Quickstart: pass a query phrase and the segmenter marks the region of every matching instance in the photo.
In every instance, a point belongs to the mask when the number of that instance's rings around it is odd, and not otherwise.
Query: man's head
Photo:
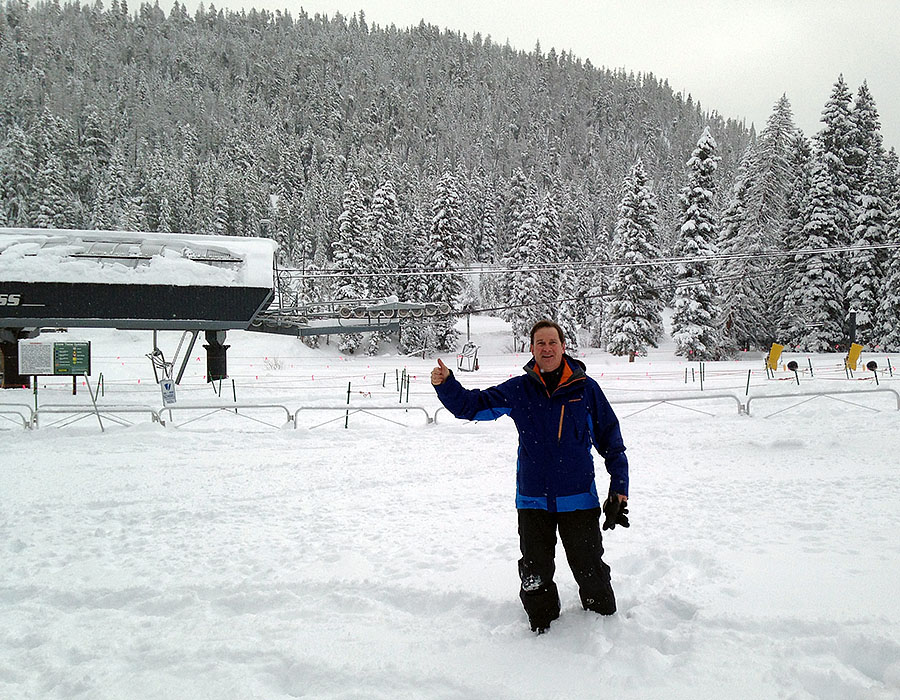
[[[538,322],[531,328],[531,344],[530,349],[541,372],[552,372],[560,366],[565,348],[564,333],[559,325],[547,319]]]

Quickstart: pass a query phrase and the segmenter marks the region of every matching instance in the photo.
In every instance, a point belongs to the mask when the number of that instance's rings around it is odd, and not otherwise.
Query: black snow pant
[[[518,509],[518,527],[522,557],[518,563],[521,584],[520,597],[533,630],[545,629],[559,616],[560,602],[557,587],[554,581],[556,536],[558,530],[570,568],[579,587],[580,597],[584,608],[607,616],[616,612],[616,603],[610,580],[610,569],[602,559],[603,549],[599,522],[601,510],[595,509],[556,513],[538,509]]]

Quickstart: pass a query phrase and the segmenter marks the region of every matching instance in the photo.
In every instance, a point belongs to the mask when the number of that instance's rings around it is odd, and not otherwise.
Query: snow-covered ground
[[[895,394],[900,378],[861,372],[848,379],[835,355],[796,358],[804,372],[766,379],[758,354],[742,362],[706,364],[702,393],[697,369],[662,349],[632,364],[591,350],[582,359],[610,396],[620,417],[631,463],[631,528],[604,536],[620,612],[610,619],[583,612],[561,550],[557,576],[564,610],[547,635],[532,635],[518,600],[514,475],[515,431],[511,420],[469,425],[440,410],[427,378],[433,361],[397,356],[343,358],[334,345],[311,351],[293,338],[229,332],[229,381],[220,400],[204,381],[205,354],[198,342],[178,394],[178,406],[223,402],[283,405],[299,418],[296,430],[283,409],[240,409],[240,413],[176,410],[165,428],[141,414],[119,414],[136,422],[126,427],[93,416],[65,426],[57,414],[40,415],[41,428],[29,431],[0,414],[0,698],[491,698],[900,698],[900,415]],[[102,405],[162,405],[149,360],[151,333],[73,330],[59,340],[92,340],[93,384],[104,374]],[[479,372],[459,374],[467,386],[487,386],[520,371],[528,356],[511,353],[504,323],[473,318],[473,340],[481,345]],[[72,397],[70,379],[41,378],[38,405],[90,402],[86,387]],[[409,406],[426,409],[352,414],[308,408],[350,402],[354,409],[399,405],[398,373],[410,374]],[[758,399],[763,394],[864,390],[836,398]],[[682,404],[623,403],[684,395],[726,397]],[[34,404],[31,391],[5,390],[0,404]],[[179,335],[166,332],[160,346],[170,357]],[[738,414],[737,402],[746,403],[750,369],[751,416]]]

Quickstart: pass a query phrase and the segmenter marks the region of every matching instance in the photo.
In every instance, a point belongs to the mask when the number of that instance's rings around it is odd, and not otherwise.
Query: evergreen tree
[[[722,307],[723,332],[728,351],[754,349],[766,346],[772,338],[767,323],[765,284],[769,272],[767,259],[762,255],[765,250],[754,221],[748,216],[748,200],[752,185],[748,172],[752,167],[754,152],[748,149],[743,166],[739,170],[731,201],[723,214],[718,243],[718,250],[723,259],[719,266]]]
[[[603,347],[604,341],[606,303],[608,298],[607,293],[609,275],[607,273],[610,256],[609,250],[605,243],[601,243],[592,253],[586,266],[583,282],[585,286],[588,309],[585,324],[589,333],[589,346],[596,348]]]
[[[811,186],[812,152],[809,140],[799,131],[793,141],[791,164],[793,179],[786,205],[786,218],[784,223],[782,251],[795,254],[786,256],[778,277],[778,290],[775,296],[776,303],[774,313],[778,320],[777,327],[777,341],[789,347],[795,347],[803,333],[802,290],[799,275],[799,266],[804,259],[796,254],[807,244],[802,215],[805,200],[809,193]]]
[[[113,145],[106,133],[99,111],[94,104],[86,107],[78,150],[78,165],[74,180],[74,188],[79,197],[90,210],[98,177],[109,161]],[[119,207],[123,206],[124,202],[117,202]]]
[[[759,252],[776,250],[781,246],[780,236],[786,224],[788,198],[792,188],[794,174],[790,167],[796,129],[790,104],[785,94],[778,101],[752,150],[752,155],[741,164],[745,169],[749,190],[746,195],[746,225],[742,231],[745,245]],[[757,308],[745,316],[765,310],[777,311],[782,297],[779,285],[779,258],[760,256],[754,263],[754,290],[747,290]],[[769,343],[771,332],[757,334],[751,344]],[[750,344],[739,340],[739,346]]]
[[[496,189],[492,180],[486,177],[482,170],[481,177],[483,189],[477,200],[479,204],[478,213],[477,235],[475,245],[475,260],[484,263],[493,263],[497,258],[497,237],[496,222],[497,218],[496,205]]]
[[[125,209],[129,202],[129,185],[127,181],[125,160],[121,148],[114,148],[107,164],[100,175],[90,223],[92,228],[103,230],[135,230],[126,227]]]
[[[463,225],[460,215],[459,185],[448,163],[445,163],[445,170],[438,184],[432,210],[433,214],[428,242],[428,271],[444,273],[432,276],[429,290],[432,301],[446,303],[452,308],[456,307],[459,295],[463,288],[461,275],[457,270],[462,261],[464,248],[461,233]],[[456,351],[458,333],[455,328],[456,317],[452,315],[436,318],[433,325],[435,349],[444,352]]]
[[[366,272],[372,275],[368,280],[369,292],[372,297],[382,299],[395,293],[395,280],[386,273],[396,267],[391,244],[398,236],[400,225],[396,194],[392,183],[389,179],[375,191],[366,226],[368,234],[368,249],[369,253],[366,257]],[[380,346],[386,338],[381,332],[376,331],[371,334],[367,354],[376,355]]]
[[[646,264],[659,258],[656,242],[658,237],[657,206],[650,188],[642,161],[638,159],[626,180],[614,237],[613,250],[617,265],[613,270],[609,293],[607,351],[614,355],[628,355],[632,361],[636,355],[645,355],[649,346],[656,347],[661,331],[661,299],[654,269]]]
[[[34,220],[35,225],[40,228],[80,228],[81,222],[81,212],[79,204],[68,187],[61,159],[55,153],[51,152],[45,158],[44,165],[39,172],[37,178],[37,186],[40,193],[40,200]]]
[[[883,276],[881,259],[883,252],[876,247],[884,245],[887,235],[888,207],[882,196],[880,179],[876,172],[880,167],[872,156],[863,179],[863,190],[857,203],[858,215],[852,250],[849,256],[849,278],[844,287],[844,292],[848,309],[856,312],[856,342],[873,348],[878,342],[876,320]]]
[[[580,347],[577,316],[579,307],[583,300],[577,293],[577,286],[578,282],[575,270],[570,266],[563,266],[559,274],[559,289],[560,299],[556,314],[556,321],[562,329],[566,340],[567,352],[574,355]]]
[[[891,249],[884,274],[876,319],[876,334],[877,342],[885,352],[900,352],[900,298],[900,207],[895,206],[887,224],[885,239],[888,244],[896,247]]]
[[[533,186],[520,167],[513,172],[501,214],[499,232],[499,246],[502,251],[500,264],[504,270],[517,271],[524,265],[524,252],[535,212],[530,210],[531,218],[526,221],[526,210],[530,204],[533,208]],[[516,283],[518,272],[505,272],[497,284],[499,298],[504,306],[512,307],[517,294]],[[512,324],[514,338],[520,336],[523,323],[520,311],[510,307],[500,315]]]
[[[715,153],[717,145],[707,126],[687,164],[689,172],[687,186],[683,189],[681,197],[683,217],[678,253],[683,260],[676,264],[674,277],[676,286],[673,305],[672,332],[676,353],[692,360],[715,360],[721,355],[721,336],[719,326],[720,310],[717,285],[714,279],[714,260],[716,253],[717,228],[714,214],[715,174],[719,158]]]
[[[547,306],[541,307],[541,300],[546,298],[546,290],[541,270],[534,266],[542,262],[541,257],[543,250],[537,229],[537,206],[535,201],[529,197],[519,219],[519,229],[516,236],[515,251],[516,269],[509,277],[509,295],[506,300],[510,310],[505,318],[511,323],[515,351],[527,348],[530,330],[536,316],[543,316]]]
[[[871,177],[879,177],[885,158],[883,140],[880,130],[880,119],[874,99],[865,80],[857,91],[857,95],[850,114],[851,128],[851,137],[848,149],[848,167],[851,183],[851,195],[854,199],[854,204],[859,205],[859,200]]]
[[[548,193],[544,197],[541,207],[536,214],[532,230],[534,237],[527,248],[528,256],[525,261],[525,265],[535,270],[542,292],[530,300],[531,306],[527,310],[532,319],[544,318],[557,319],[557,297],[561,298],[559,264],[563,262],[560,223],[557,205],[552,195]]]
[[[363,230],[365,218],[365,211],[358,182],[355,177],[351,177],[343,196],[343,209],[338,219],[339,233],[333,245],[334,269],[337,273],[335,299],[357,302],[368,297],[367,279],[358,273],[365,267],[366,253],[359,247],[363,240]],[[342,352],[355,353],[362,341],[362,333],[342,333],[340,337],[339,347]]]
[[[427,265],[428,249],[428,217],[421,209],[417,209],[412,214],[402,236],[399,256],[400,262],[399,295],[402,301],[421,303],[429,301],[429,282],[427,277],[418,273],[424,271]],[[405,354],[420,351],[435,343],[429,342],[430,326],[421,319],[409,317],[402,321],[399,347]]]
[[[827,245],[845,247],[850,245],[856,220],[855,201],[857,197],[856,185],[857,181],[853,174],[854,144],[854,125],[851,113],[851,93],[840,75],[822,114],[823,127],[817,136],[817,158],[824,164],[832,189],[830,196],[834,206],[835,227],[822,230],[834,236]],[[846,260],[842,260],[838,270],[842,287],[847,281],[849,272]]]
[[[33,210],[35,198],[33,191],[35,185],[35,155],[28,137],[15,122],[9,129],[6,141],[0,149],[0,210],[4,210],[7,221],[10,225],[18,227],[30,227],[33,223]]]
[[[594,252],[589,242],[590,234],[589,225],[584,211],[569,191],[562,191],[560,208],[560,221],[562,244],[562,249],[570,260],[588,262],[592,260]],[[590,293],[597,267],[590,264],[582,264],[572,269],[575,296],[584,300],[575,306],[575,321],[577,325],[586,328],[591,325],[591,320],[596,312],[598,317],[602,317],[603,300],[591,298]]]
[[[368,217],[367,228],[370,234],[369,272],[381,274],[373,276],[370,281],[370,292],[375,297],[386,297],[396,293],[396,281],[386,274],[388,270],[396,268],[397,262],[394,257],[395,243],[400,239],[401,222],[396,192],[392,181],[387,180],[374,193]]]
[[[883,195],[886,201],[895,205],[900,205],[900,158],[893,147],[888,152],[885,158],[885,166],[882,172],[884,179],[884,191]]]
[[[796,132],[791,105],[784,94],[776,104],[752,151],[752,158],[745,157],[742,162],[750,180],[749,220],[758,232],[759,244],[766,249],[774,247],[784,223],[787,211],[787,198],[792,185],[791,156]]]
[[[798,349],[810,352],[826,352],[838,350],[844,339],[843,330],[844,309],[842,284],[840,274],[840,261],[836,253],[830,251],[836,236],[840,214],[832,196],[834,189],[826,166],[820,162],[815,162],[813,167],[810,191],[804,203],[802,218],[806,240],[798,268],[798,283],[801,303],[797,310],[802,314],[803,323],[796,340]]]

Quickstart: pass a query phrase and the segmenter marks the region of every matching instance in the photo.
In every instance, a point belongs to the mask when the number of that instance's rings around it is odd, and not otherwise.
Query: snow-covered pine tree
[[[459,210],[458,214],[461,226],[460,235],[462,247],[462,262],[470,262],[475,259],[475,248],[479,227],[479,208],[475,200],[481,193],[477,191],[474,180],[469,174],[464,162],[461,158],[457,162],[455,170],[455,179],[459,204]]]
[[[168,197],[164,192],[160,197],[159,208],[159,216],[157,228],[162,232],[171,232],[176,230],[173,226],[172,222],[173,218],[173,210]]]
[[[524,232],[523,223],[526,208],[534,196],[534,187],[521,168],[517,168],[512,174],[504,200],[497,230],[501,269],[517,271],[523,264],[522,251],[523,242],[520,238]],[[496,288],[501,305],[512,306],[516,292],[515,287],[516,272],[506,272],[499,277]],[[499,315],[515,326],[515,309],[510,308]]]
[[[614,258],[617,266],[612,270],[607,315],[607,351],[614,355],[628,355],[631,361],[636,356],[645,355],[649,347],[656,347],[661,331],[661,313],[662,303],[655,269],[646,264],[659,258],[658,243],[658,209],[642,162],[639,158],[626,178],[613,241]]]
[[[533,305],[527,310],[530,317],[536,321],[543,318],[557,319],[557,299],[560,295],[560,277],[558,267],[563,260],[563,255],[558,207],[551,192],[544,195],[541,206],[536,215],[532,232],[534,237],[528,248],[529,256],[525,262],[528,267],[538,270],[541,292],[537,297],[530,299]]]
[[[476,261],[483,263],[493,263],[497,258],[497,225],[496,188],[492,179],[486,176],[482,167],[478,174],[479,180],[482,184],[482,191],[478,193],[477,205],[477,234],[474,248]]]
[[[579,305],[583,304],[583,299],[577,294],[577,286],[578,282],[575,269],[570,265],[564,265],[559,272],[559,288],[560,300],[557,307],[556,320],[562,329],[566,340],[567,352],[574,354],[580,347],[577,318]]]
[[[894,148],[891,148],[886,155],[885,160],[885,167],[883,171],[884,181],[884,194],[885,200],[895,205],[900,206],[900,158]]]
[[[392,180],[386,180],[374,193],[368,217],[367,227],[371,237],[371,258],[370,271],[383,273],[397,268],[395,243],[399,240],[401,233],[401,220],[396,192]],[[390,276],[383,274],[372,278],[369,286],[371,294],[376,297],[385,297],[397,293],[396,280]]]
[[[214,194],[212,214],[212,232],[216,235],[229,235],[231,232],[232,208],[224,187],[217,183],[216,189]]]
[[[782,237],[782,250],[786,252],[795,252],[801,250],[806,244],[802,215],[805,200],[809,193],[811,185],[812,153],[809,141],[799,130],[793,141],[791,160],[791,168],[793,179],[786,205],[786,215]],[[782,267],[778,275],[774,314],[778,320],[777,325],[776,341],[788,347],[796,347],[805,325],[802,308],[802,288],[799,282],[799,267],[804,258],[795,254],[783,258]]]
[[[851,113],[851,94],[841,74],[834,85],[832,93],[822,113],[823,127],[816,137],[816,156],[825,166],[832,188],[831,197],[834,208],[835,223],[834,238],[827,244],[837,246],[848,246],[851,241],[856,219],[855,204],[856,193],[852,165],[855,152],[854,141],[854,125]],[[840,267],[841,283],[845,284],[848,274],[848,266],[846,260],[842,260]]]
[[[422,303],[428,301],[429,283],[427,277],[418,273],[426,269],[429,217],[418,206],[413,212],[402,232],[400,247],[398,254],[400,275],[398,285],[398,294],[401,301]],[[399,346],[402,352],[409,353],[420,351],[434,344],[429,341],[430,327],[420,318],[407,318],[402,321]]]
[[[864,196],[878,196],[889,211],[892,194],[887,158],[880,129],[880,119],[874,99],[865,80],[859,88],[851,113],[853,129],[853,138],[851,148],[850,170],[856,217],[854,223],[858,229],[860,217],[866,216],[862,209]],[[875,263],[879,269],[883,269],[888,259],[887,251],[879,250],[875,252]],[[852,304],[853,300],[848,297],[848,304]]]
[[[895,205],[893,211],[888,220],[885,237],[887,243],[896,247],[890,250],[891,255],[885,267],[876,322],[876,332],[877,342],[885,352],[900,352],[900,298],[900,206]]]
[[[338,235],[333,244],[333,266],[337,273],[335,298],[338,300],[357,301],[368,297],[367,278],[360,275],[359,271],[365,268],[367,254],[364,250],[364,233],[365,211],[358,182],[355,176],[351,176],[343,195],[343,209],[338,219],[339,227]],[[342,352],[353,353],[358,349],[362,341],[362,333],[345,333],[340,335],[339,348]]]
[[[452,309],[456,307],[458,296],[462,289],[462,280],[458,269],[463,257],[464,243],[462,239],[463,223],[460,216],[459,186],[449,163],[445,163],[444,172],[438,183],[432,209],[432,216],[427,254],[428,271],[442,273],[430,277],[429,301],[448,303]],[[456,317],[452,315],[441,317],[436,317],[433,324],[435,349],[443,353],[457,350],[458,333],[455,329]]]
[[[794,135],[797,130],[794,124],[792,110],[786,95],[782,95],[754,145],[752,156],[743,165],[746,169],[749,188],[746,198],[746,227],[741,231],[747,243],[757,251],[777,250],[781,244],[780,237],[785,225],[787,213],[787,200],[792,187],[794,174],[790,169]],[[754,281],[756,294],[760,297],[759,304],[771,314],[780,306],[779,273],[780,258],[760,256],[754,263],[758,274]],[[769,343],[772,335],[771,329],[754,340],[758,343]]]
[[[546,299],[547,291],[543,284],[542,271],[533,267],[543,249],[537,233],[537,205],[534,199],[529,197],[520,218],[519,228],[515,241],[515,258],[518,262],[514,272],[508,275],[509,285],[509,295],[506,299],[510,309],[505,317],[510,323],[512,327],[514,349],[518,351],[528,347],[529,331],[536,317],[543,316],[540,312],[535,310],[540,306],[541,298]]]
[[[857,223],[849,259],[849,278],[844,287],[847,308],[851,311],[856,311],[856,342],[872,349],[878,343],[877,318],[879,299],[882,290],[883,274],[882,255],[877,246],[881,246],[886,242],[889,211],[888,206],[882,197],[879,159],[873,154],[863,178],[863,189],[857,203]]]
[[[571,270],[573,277],[575,295],[583,300],[575,307],[575,320],[577,325],[584,328],[589,327],[595,311],[594,306],[602,310],[603,301],[591,298],[589,293],[593,283],[593,279],[597,272],[596,266],[588,264],[592,257],[592,252],[589,240],[589,227],[583,204],[576,202],[570,191],[562,190],[560,206],[560,223],[562,243],[562,249],[570,261],[582,263]],[[597,311],[597,315],[602,317],[602,311]]]
[[[688,163],[688,184],[683,188],[681,196],[682,216],[678,254],[683,260],[675,265],[674,278],[676,287],[673,299],[672,335],[677,354],[692,360],[714,360],[721,356],[720,307],[717,286],[714,277],[714,260],[716,252],[717,227],[714,212],[715,181],[714,176],[719,158],[716,154],[717,144],[706,126]]]
[[[113,149],[105,168],[101,171],[97,184],[97,193],[94,199],[94,208],[90,220],[90,227],[97,229],[111,231],[130,230],[125,227],[125,210],[130,194],[125,156],[120,147],[116,146]]]
[[[810,352],[834,352],[844,343],[844,312],[843,291],[840,273],[840,260],[837,254],[831,251],[838,233],[839,211],[833,200],[834,187],[825,164],[816,160],[813,165],[811,187],[803,207],[802,218],[806,240],[803,254],[800,259],[797,278],[801,304],[798,310],[803,320],[796,343],[799,350]]]
[[[751,178],[755,156],[753,149],[748,148],[736,179],[731,199],[723,214],[718,243],[718,249],[722,259],[718,266],[722,304],[723,337],[726,351],[732,351],[762,348],[771,342],[771,323],[768,319],[765,291],[769,265],[767,260],[762,254],[764,250],[763,241],[753,217],[748,214],[748,200],[754,184]]]
[[[8,129],[6,141],[0,149],[0,208],[4,209],[8,225],[19,227],[29,227],[33,225],[33,189],[35,185],[35,156],[28,135],[14,122]]]
[[[854,204],[859,204],[859,199],[870,178],[881,174],[885,156],[882,136],[880,132],[880,119],[874,99],[865,80],[859,88],[850,115],[852,132],[849,146],[848,167],[851,184],[851,193],[854,198]]]
[[[368,233],[368,254],[366,258],[366,271],[372,275],[369,279],[369,292],[372,297],[383,298],[393,295],[396,291],[394,278],[385,273],[396,268],[392,247],[387,244],[398,236],[400,221],[396,193],[392,182],[388,179],[374,193],[366,226]],[[377,354],[380,345],[386,338],[386,334],[376,331],[371,334],[366,353],[372,355]]]
[[[790,103],[784,94],[776,104],[753,148],[752,158],[744,157],[742,164],[746,169],[751,189],[748,203],[750,220],[758,231],[761,247],[773,248],[781,232],[786,214],[787,199],[793,179],[790,163],[796,128]]]
[[[589,347],[600,348],[604,346],[605,320],[605,314],[608,297],[607,293],[609,284],[612,259],[613,255],[610,248],[610,242],[604,237],[598,237],[595,241],[587,256],[582,281],[582,289],[588,303],[588,307],[585,321],[583,325],[588,331]]]
[[[479,178],[483,188],[482,192],[478,194],[479,208],[479,229],[475,246],[476,261],[492,267],[497,263],[499,256],[497,234],[497,194],[493,179],[486,176],[483,169],[479,169]],[[488,270],[477,277],[477,296],[479,300],[479,306],[495,307],[501,305],[497,287],[502,282],[502,277]]]
[[[80,204],[68,187],[61,159],[53,152],[48,152],[43,166],[36,176],[37,184],[40,194],[37,210],[34,220],[35,225],[40,228],[79,228],[81,221]]]

